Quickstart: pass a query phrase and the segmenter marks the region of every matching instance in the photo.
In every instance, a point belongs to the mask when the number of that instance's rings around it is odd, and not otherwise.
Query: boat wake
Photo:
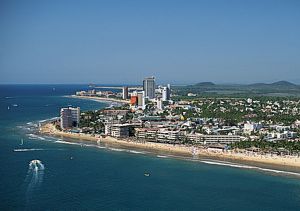
[[[15,149],[12,151],[17,152],[24,152],[39,151],[48,151],[50,150],[59,151],[66,150],[61,148],[56,149],[58,148],[53,149],[49,149],[37,148],[21,148],[19,149]]]
[[[25,181],[25,183],[28,183],[26,194],[26,201],[29,202],[33,197],[34,192],[38,190],[39,190],[40,187],[43,181],[44,172],[45,168],[44,164],[39,160],[33,160],[29,162],[28,172]]]
[[[31,148],[33,149],[15,149],[12,151],[17,152],[22,152],[35,151],[43,151],[47,149],[43,149],[39,148],[35,149]]]

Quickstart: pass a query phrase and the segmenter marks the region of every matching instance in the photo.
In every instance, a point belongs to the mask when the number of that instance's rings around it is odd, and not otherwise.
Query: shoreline
[[[66,95],[66,97],[75,98],[81,99],[94,100],[98,102],[113,102],[122,104],[126,104],[130,102],[129,101],[120,99],[110,98],[101,97],[87,96],[70,95]]]
[[[258,165],[258,167],[268,167],[272,166],[276,167],[281,170],[287,168],[295,171],[300,172],[300,157],[284,156],[251,155],[243,153],[229,152],[210,152],[204,149],[198,147],[179,145],[174,145],[152,142],[135,142],[131,140],[127,139],[117,139],[113,137],[108,136],[104,137],[98,136],[92,136],[88,134],[72,133],[65,132],[57,130],[52,123],[48,123],[40,127],[39,131],[41,134],[45,134],[57,137],[74,139],[76,140],[89,141],[93,142],[97,144],[98,142],[114,146],[126,147],[129,149],[142,149],[150,152],[159,153],[159,152],[166,153],[173,156],[183,156],[187,158],[198,158],[215,159],[222,162],[230,162],[234,161],[240,164],[253,165]]]

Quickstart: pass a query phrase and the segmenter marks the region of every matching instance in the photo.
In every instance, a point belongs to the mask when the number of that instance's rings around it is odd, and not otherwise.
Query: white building
[[[158,98],[157,101],[157,109],[159,110],[163,110],[163,100],[160,98]]]
[[[80,107],[75,108],[69,107],[67,108],[61,108],[60,115],[60,124],[62,129],[68,129],[74,127],[78,127],[80,120]]]
[[[203,142],[203,144],[228,144],[236,142],[239,142],[241,139],[241,137],[236,135],[203,135],[201,138]]]
[[[192,97],[196,97],[198,95],[193,93],[188,93],[187,96]]]
[[[162,100],[165,101],[169,101],[170,99],[171,89],[170,88],[170,84],[168,84],[167,87],[162,87]]]
[[[261,129],[262,128],[262,124],[258,123],[252,123],[248,122],[244,124],[244,128],[243,128],[245,133],[249,133],[257,131]]]

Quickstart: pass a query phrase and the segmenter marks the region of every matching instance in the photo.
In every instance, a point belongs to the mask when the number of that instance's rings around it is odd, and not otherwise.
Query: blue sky
[[[184,0],[180,1],[176,0],[165,1],[161,0],[138,1],[116,0],[99,1],[87,0],[42,0],[0,0],[0,83],[87,83],[91,82],[109,84],[130,83],[140,83],[143,77],[155,75],[158,82],[183,83],[192,83],[206,81],[211,81],[219,83],[238,83],[269,82],[284,80],[300,83],[300,0],[282,0],[200,0],[194,1]]]

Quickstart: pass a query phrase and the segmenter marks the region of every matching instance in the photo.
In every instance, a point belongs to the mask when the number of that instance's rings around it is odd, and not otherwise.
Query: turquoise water
[[[7,210],[300,210],[300,179],[270,174],[265,172],[205,164],[205,163],[158,157],[151,154],[131,153],[98,147],[67,144],[58,139],[29,136],[36,121],[58,116],[59,108],[67,105],[81,106],[83,110],[100,108],[108,105],[98,102],[62,97],[79,89],[87,89],[82,85],[9,85],[1,85],[0,90],[0,158],[1,162],[0,181],[0,210]],[[29,168],[29,162],[36,159],[40,160],[45,167],[36,172]],[[144,172],[150,172],[149,178],[144,176]],[[13,151],[17,149],[27,149],[27,151]],[[20,145],[23,137],[23,145]]]

